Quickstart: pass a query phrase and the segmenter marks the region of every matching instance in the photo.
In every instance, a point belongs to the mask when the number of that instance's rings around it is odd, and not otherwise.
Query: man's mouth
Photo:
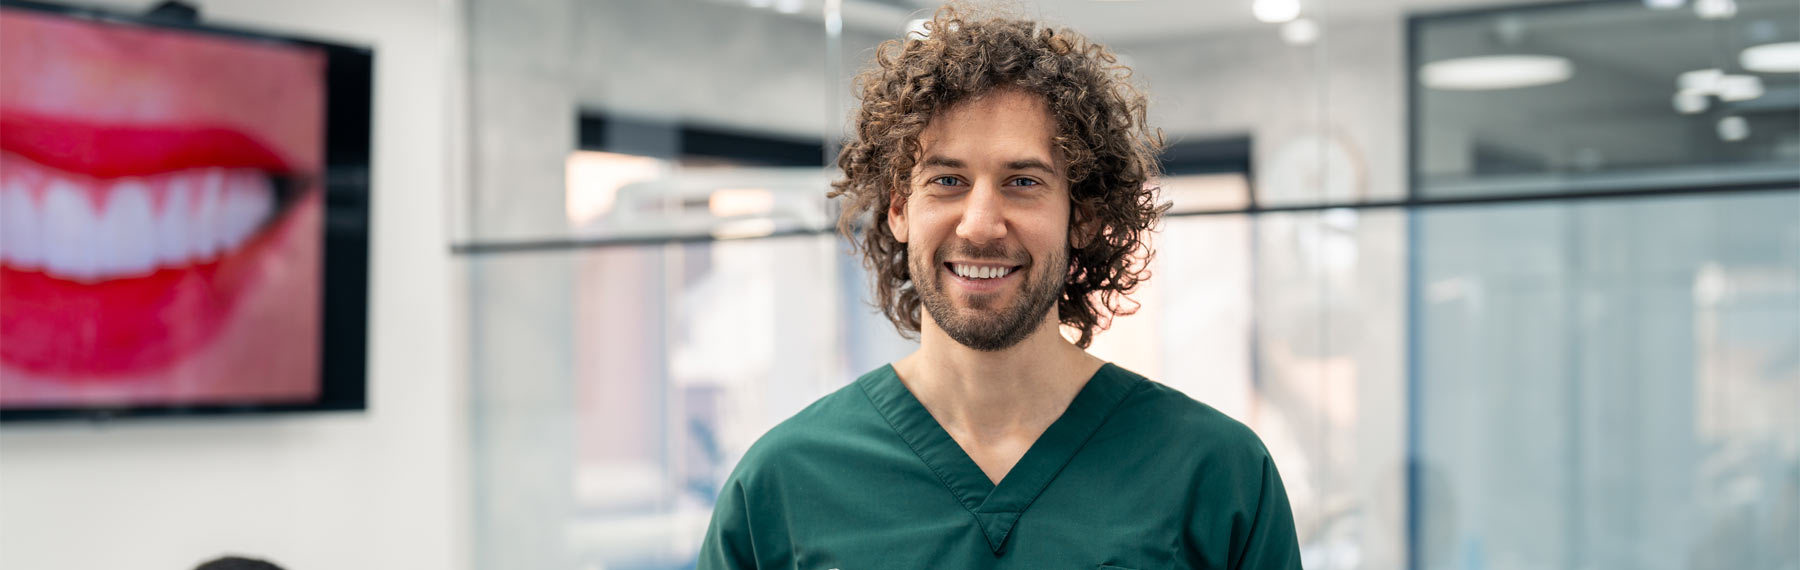
[[[943,265],[957,276],[972,280],[979,280],[1000,279],[1008,276],[1022,267],[1017,265],[1008,265],[948,262]]]

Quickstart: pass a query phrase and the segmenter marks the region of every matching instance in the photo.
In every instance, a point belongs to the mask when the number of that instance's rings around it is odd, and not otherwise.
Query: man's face
[[[910,274],[929,317],[954,340],[976,350],[995,351],[1013,346],[1042,326],[1061,294],[1067,271],[1070,206],[1068,183],[1053,146],[1055,126],[1042,98],[1023,91],[1004,89],[956,105],[938,114],[920,135],[921,154],[910,179],[911,196],[890,208],[889,225],[897,239],[908,244]]]

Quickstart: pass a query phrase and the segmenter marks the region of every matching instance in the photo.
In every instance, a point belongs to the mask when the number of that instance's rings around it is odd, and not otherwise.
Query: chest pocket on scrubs
[[[1101,565],[1096,568],[1096,570],[1135,570],[1133,569],[1110,565]]]

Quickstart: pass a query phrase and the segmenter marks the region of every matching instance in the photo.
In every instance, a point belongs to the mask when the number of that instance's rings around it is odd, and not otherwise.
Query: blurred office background
[[[1151,119],[1170,139],[1163,190],[1176,207],[1155,239],[1154,277],[1136,297],[1143,307],[1099,337],[1093,352],[1191,394],[1253,427],[1276,455],[1292,499],[1308,569],[1800,569],[1800,0],[1613,0],[1549,3],[1472,0],[1045,0],[1008,4],[1019,13],[1074,27],[1121,53],[1152,97]],[[914,347],[869,307],[863,269],[830,228],[837,210],[822,197],[853,100],[849,82],[880,42],[906,34],[933,4],[911,0],[413,0],[201,3],[212,18],[369,42],[378,53],[370,412],[359,415],[107,426],[9,428],[0,434],[0,568],[172,567],[226,551],[265,555],[292,568],[671,569],[691,567],[716,491],[748,444],[797,409]]]

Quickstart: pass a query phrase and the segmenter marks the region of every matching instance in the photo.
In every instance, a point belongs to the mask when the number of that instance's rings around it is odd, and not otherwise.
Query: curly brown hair
[[[1067,166],[1071,203],[1071,244],[1067,279],[1057,306],[1061,323],[1080,332],[1075,344],[1087,349],[1095,333],[1108,327],[1113,316],[1134,314],[1138,305],[1127,296],[1149,276],[1145,267],[1153,253],[1143,240],[1169,206],[1157,200],[1158,155],[1163,145],[1162,133],[1146,125],[1147,98],[1130,82],[1131,72],[1110,50],[1066,28],[1053,28],[1010,17],[966,18],[956,6],[944,6],[925,25],[926,33],[885,42],[876,49],[874,63],[856,77],[861,105],[855,116],[855,136],[846,142],[836,161],[846,178],[834,182],[828,198],[845,197],[837,229],[864,255],[864,266],[875,273],[876,303],[904,336],[914,338],[920,330],[920,296],[910,280],[907,245],[897,240],[886,223],[890,204],[910,195],[910,179],[920,151],[919,136],[937,112],[999,88],[1019,88],[1043,98],[1056,125],[1055,148]]]

